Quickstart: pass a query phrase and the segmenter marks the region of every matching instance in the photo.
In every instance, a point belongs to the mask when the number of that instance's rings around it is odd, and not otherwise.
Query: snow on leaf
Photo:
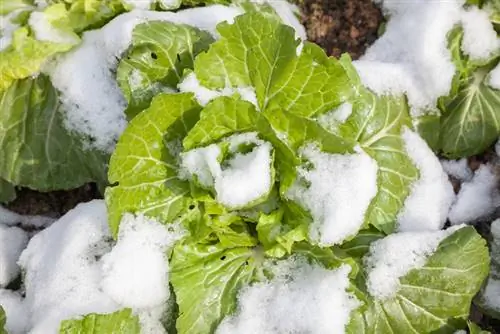
[[[58,100],[58,94],[46,76],[41,75],[34,79],[27,79],[15,81],[8,89],[0,94],[0,177],[14,184],[44,191],[75,188],[93,180],[105,184],[106,155],[97,151],[88,149],[84,146],[82,138],[70,133],[63,125],[63,111]]]
[[[463,227],[442,241],[434,253],[427,260],[423,267],[412,270],[399,280],[400,285],[394,297],[383,300],[371,300],[365,309],[361,308],[356,312],[347,328],[347,333],[417,333],[439,331],[447,333],[452,333],[456,330],[455,319],[460,318],[465,320],[468,316],[472,299],[480,288],[489,270],[488,252],[485,242],[472,227]]]
[[[117,80],[128,102],[128,106],[126,112],[129,118],[133,117],[139,112],[148,107],[153,96],[167,87],[175,89],[182,75],[184,69],[193,67],[194,57],[199,53],[206,50],[213,39],[208,33],[186,25],[157,21],[150,21],[136,26],[132,33],[132,43],[130,48],[119,64],[117,71]]]

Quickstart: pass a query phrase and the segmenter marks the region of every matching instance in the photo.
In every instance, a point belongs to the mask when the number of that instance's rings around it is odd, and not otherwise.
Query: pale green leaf
[[[29,10],[34,8],[33,0],[0,0],[0,15],[6,15],[14,11],[19,10]]]
[[[67,320],[62,321],[59,330],[59,334],[139,334],[141,330],[138,317],[132,314],[132,309],[124,309],[122,310],[108,314],[89,314],[83,317],[83,319]]]
[[[188,183],[179,179],[178,172],[177,154],[176,149],[181,149],[181,141],[198,120],[201,108],[193,99],[192,94],[159,94],[152,102],[150,107],[133,119],[121,137],[111,158],[109,172],[109,180],[111,184],[116,183],[116,186],[108,188],[105,193],[109,212],[109,223],[112,233],[116,235],[122,214],[127,212],[140,213],[156,218],[165,223],[191,215],[190,211],[186,210],[193,201],[190,197],[190,187]]]
[[[279,109],[301,116],[310,116],[328,111],[339,104],[351,92],[348,79],[339,63],[333,59],[328,59],[317,46],[306,42],[299,56],[297,56],[298,42],[291,27],[285,25],[273,14],[258,12],[252,12],[237,17],[234,24],[222,23],[217,27],[221,38],[211,46],[208,52],[197,57],[195,63],[195,73],[202,85],[212,89],[235,88],[243,88],[250,87],[255,90],[259,109],[263,111],[267,109]]]
[[[7,331],[5,330],[6,318],[5,312],[1,305],[0,307],[0,334],[7,334]]]
[[[467,319],[472,299],[479,290],[489,270],[488,250],[485,242],[472,227],[464,227],[442,241],[434,254],[429,257],[423,267],[411,270],[408,274],[401,278],[399,289],[394,297],[384,300],[371,300],[368,305],[357,310],[354,314],[346,332],[355,334],[370,333],[376,334],[381,333],[454,333],[460,323]]]
[[[122,0],[52,0],[48,2],[55,5],[60,4],[65,6],[65,15],[57,16],[53,16],[51,22],[54,25],[60,28],[80,33],[86,30],[99,28],[106,24],[110,20],[114,17],[124,12],[125,8]]]
[[[490,334],[490,332],[488,331],[483,330],[476,324],[470,321],[468,321],[469,333],[472,334]]]
[[[447,100],[442,110],[443,114],[441,121],[440,142],[440,149],[446,157],[453,159],[475,155],[483,152],[498,139],[500,132],[500,110],[498,106],[500,102],[500,91],[489,86],[487,82],[490,66],[477,69],[459,88],[457,94],[454,98]]]
[[[45,61],[50,57],[58,53],[67,51],[73,47],[73,44],[62,44],[49,42],[39,41],[29,35],[28,28],[24,27],[14,31],[12,44],[6,49],[0,52],[0,92],[6,89],[16,80],[26,78],[38,72]]]
[[[234,311],[236,307],[236,297],[240,288],[250,283],[257,269],[258,261],[252,249],[243,247],[226,249],[220,244],[211,245],[179,244],[174,249],[170,263],[170,279],[174,289],[179,310],[179,317],[176,325],[178,333],[213,333],[224,316]]]
[[[89,182],[96,181],[105,184],[107,155],[87,148],[80,137],[66,130],[63,123],[64,111],[61,107],[56,89],[52,86],[49,79],[43,74],[34,79],[27,79],[15,81],[12,86],[0,94],[0,177],[15,185],[27,187],[42,191],[46,191],[75,188]]]
[[[194,58],[197,54],[207,49],[213,39],[208,33],[186,25],[160,21],[152,21],[138,25],[134,29],[132,35],[132,43],[130,48],[119,64],[117,71],[117,80],[128,102],[126,113],[130,119],[149,105],[153,96],[165,88],[176,89],[185,68],[193,68]]]

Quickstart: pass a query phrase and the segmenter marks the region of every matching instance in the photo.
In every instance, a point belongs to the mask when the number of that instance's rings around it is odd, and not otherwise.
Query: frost
[[[369,254],[363,259],[367,272],[367,288],[369,293],[374,297],[378,299],[385,299],[393,297],[397,292],[399,288],[399,279],[406,275],[410,270],[420,268],[425,265],[427,258],[433,254],[439,246],[440,242],[463,226],[457,226],[446,230],[427,232],[404,232],[392,234],[371,244]]]
[[[295,200],[304,205],[312,214],[314,221],[310,228],[310,237],[321,246],[328,246],[339,244],[347,238],[356,234],[363,224],[366,210],[377,192],[377,176],[378,168],[376,162],[361,150],[354,154],[329,154],[321,152],[310,145],[302,150],[302,154],[314,165],[313,169],[309,170],[302,168],[298,168],[298,176],[310,185],[308,186],[296,184],[289,190],[287,195],[290,199]]]
[[[217,330],[217,334],[229,334],[233,333],[248,334],[258,333],[262,334],[285,333],[344,333],[350,318],[350,313],[360,305],[359,301],[347,291],[350,283],[348,275],[350,271],[349,267],[344,265],[334,270],[328,270],[317,265],[311,265],[304,261],[298,261],[290,266],[290,270],[283,275],[276,277],[271,282],[258,283],[244,289],[239,293],[238,302],[238,309],[235,315],[225,318]]]
[[[437,230],[441,229],[446,221],[447,215],[455,196],[453,188],[438,159],[420,136],[412,131],[405,129],[402,135],[408,155],[419,171],[419,180],[412,185],[410,193],[404,203],[404,207],[398,215],[398,231],[404,231],[429,230]]]

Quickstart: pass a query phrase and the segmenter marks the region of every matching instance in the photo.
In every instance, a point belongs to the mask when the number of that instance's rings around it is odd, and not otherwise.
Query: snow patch
[[[461,19],[463,0],[455,1],[445,1],[424,0],[420,1],[382,1],[382,7],[384,11],[390,18],[385,32],[366,52],[362,58],[362,62],[354,62],[365,85],[377,93],[382,94],[388,93],[397,95],[407,93],[413,116],[418,116],[424,112],[435,109],[436,102],[439,97],[448,94],[455,71],[455,67],[451,60],[450,53],[447,48],[447,34]]]
[[[27,326],[29,322],[29,314],[27,313],[23,303],[23,299],[20,293],[12,291],[13,290],[0,289],[0,305],[4,309],[6,316],[6,324],[5,328],[9,334],[24,334],[28,332]]]
[[[229,153],[234,155],[225,161],[224,168],[219,160],[221,153],[221,149],[216,143],[205,147],[192,150],[181,154],[183,174],[186,179],[196,176],[201,185],[207,187],[214,186],[218,201],[229,208],[241,208],[261,198],[270,192],[272,185],[272,145],[259,139],[256,133],[245,133],[232,136],[222,142],[229,143]],[[245,143],[255,145],[249,153],[238,153],[238,146]]]
[[[458,194],[455,202],[452,206],[449,213],[448,218],[452,225],[474,222],[493,213],[496,208],[500,205],[500,195],[498,189],[498,177],[493,170],[492,165],[482,165],[474,174],[472,180],[462,183],[461,188]]]
[[[42,41],[65,44],[77,44],[79,41],[78,37],[73,33],[70,33],[60,29],[58,29],[51,24],[45,12],[33,12],[30,16],[28,22],[34,33],[37,40]]]
[[[464,31],[464,35],[462,45],[462,51],[473,59],[481,60],[482,59],[487,59],[495,53],[499,51],[500,41],[495,30],[490,20],[488,13],[474,6],[468,9],[463,11],[461,20]]]
[[[126,213],[121,221],[117,243],[110,252],[102,257],[102,290],[122,306],[138,309],[146,308],[161,307],[165,304],[170,295],[168,280],[168,260],[165,255],[167,250],[185,234],[180,226],[174,225],[166,226],[143,216],[134,216]]]
[[[26,232],[19,228],[15,227],[8,227],[0,224],[0,287],[5,287],[20,274],[20,269],[17,262],[21,253],[25,247],[28,241],[28,236]]]
[[[254,87],[243,87],[233,88],[227,87],[223,89],[219,90],[213,90],[201,85],[195,74],[196,73],[191,72],[183,78],[181,82],[178,85],[178,89],[182,92],[190,92],[194,94],[197,100],[200,105],[205,106],[211,101],[219,97],[224,96],[232,96],[235,94],[239,94],[242,100],[247,101],[251,103],[258,109],[258,104],[256,95]]]
[[[95,200],[91,202],[79,205],[48,228],[34,236],[21,256],[19,263],[25,272],[25,281],[26,297],[24,301],[27,313],[29,314],[31,333],[54,333],[58,331],[60,321],[89,313],[104,313],[116,311],[120,307],[114,301],[102,292],[100,288],[101,274],[98,259],[109,250],[109,244],[110,234],[108,230],[106,207],[104,201]]]
[[[118,138],[125,128],[127,123],[124,111],[126,107],[126,101],[115,79],[113,72],[117,67],[119,59],[131,43],[133,29],[136,25],[151,20],[156,20],[187,24],[212,33],[216,35],[215,28],[217,24],[223,21],[232,21],[235,17],[243,12],[240,8],[217,5],[184,10],[175,13],[171,12],[156,12],[135,10],[117,17],[101,29],[84,32],[81,45],[68,53],[63,55],[46,69],[54,85],[61,93],[60,98],[66,112],[64,123],[67,129],[89,138],[87,146],[111,153]]]
[[[7,49],[12,43],[13,35],[14,31],[18,29],[21,26],[12,22],[16,17],[24,11],[24,9],[18,9],[6,15],[0,17],[0,51]]]
[[[38,229],[46,227],[53,223],[55,219],[50,217],[42,216],[21,215],[9,210],[4,207],[0,205],[0,225],[6,225],[10,226],[19,224],[20,226],[28,228],[33,228]]]
[[[357,233],[364,223],[365,213],[371,201],[377,193],[377,177],[378,167],[375,161],[359,148],[356,154],[330,154],[322,152],[312,146],[306,146],[300,153],[315,166],[311,170],[301,167],[297,170],[299,178],[294,186],[288,191],[287,196],[291,199],[297,201],[310,211],[313,217],[314,221],[309,230],[310,237],[321,246],[328,246],[339,244],[347,238]],[[309,186],[299,184],[303,179]]]
[[[350,283],[348,275],[351,267],[344,265],[334,270],[328,270],[317,265],[311,265],[304,260],[297,262],[290,266],[290,270],[268,282],[255,284],[245,288],[239,293],[238,302],[238,309],[236,314],[225,318],[217,330],[217,334],[228,334],[233,333],[248,334],[259,333],[263,334],[284,333],[345,333],[345,327],[349,322],[351,311],[355,310],[361,303],[347,291]]]
[[[452,186],[438,159],[422,138],[417,134],[408,129],[404,129],[402,136],[405,143],[406,150],[410,158],[419,171],[420,177],[411,187],[411,192],[404,202],[404,206],[398,215],[398,230],[404,232],[408,231],[427,230],[440,230],[444,225],[451,205],[455,197],[454,191]]]
[[[468,181],[472,179],[473,173],[471,169],[469,168],[467,158],[463,158],[459,160],[441,160],[441,164],[445,172],[449,175],[460,181]]]
[[[420,268],[425,265],[427,260],[437,249],[441,241],[452,234],[463,226],[456,226],[446,230],[427,232],[403,232],[392,234],[371,244],[369,252],[363,259],[367,272],[367,288],[369,293],[374,297],[381,300],[394,297],[399,288],[399,279],[403,277],[411,270]]]

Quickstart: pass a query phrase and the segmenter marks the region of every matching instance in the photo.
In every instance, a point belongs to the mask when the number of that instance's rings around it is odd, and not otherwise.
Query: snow
[[[260,140],[255,133],[244,133],[229,137],[222,142],[229,143],[229,150],[234,156],[226,160],[224,168],[219,161],[221,150],[217,144],[213,144],[206,147],[196,149],[181,154],[181,165],[183,170],[182,174],[184,178],[191,178],[195,175],[202,186],[215,188],[217,201],[231,209],[241,208],[266,196],[272,188],[272,147],[270,143]],[[243,143],[254,144],[254,148],[249,153],[238,153],[238,146]]]
[[[28,22],[34,33],[36,39],[42,41],[65,44],[77,44],[79,41],[78,36],[74,34],[55,27],[50,23],[50,19],[45,12],[33,12],[30,16]]]
[[[25,312],[29,314],[31,333],[56,333],[61,320],[89,313],[103,313],[116,311],[119,307],[113,300],[102,292],[99,285],[101,274],[98,259],[109,250],[109,241],[110,236],[107,224],[107,214],[104,201],[95,201],[79,205],[48,228],[34,236],[21,256],[19,263],[25,272],[25,282],[26,296],[24,301],[26,310]]]
[[[57,333],[61,321],[78,317],[90,313],[110,313],[129,306],[139,318],[144,333],[165,333],[160,321],[165,316],[170,295],[168,280],[168,262],[166,253],[175,242],[184,235],[184,230],[176,225],[164,226],[155,221],[142,216],[124,215],[121,224],[117,244],[112,248],[112,240],[107,223],[107,213],[105,202],[99,199],[77,206],[49,227],[35,235],[22,253],[18,262],[25,274],[25,300],[17,293],[0,289],[0,305],[4,306],[10,322],[7,326],[14,334],[27,332],[35,334]],[[0,225],[0,244],[5,245],[4,230],[9,229],[13,231],[18,228]],[[13,256],[11,263],[15,263],[17,256]],[[10,250],[23,248],[12,246]]]
[[[306,31],[304,27],[297,18],[300,17],[300,12],[297,6],[291,4],[285,0],[265,0],[264,2],[267,3],[272,7],[284,23],[292,27],[295,31],[296,38],[303,40],[307,40],[307,36]],[[252,0],[255,2],[263,2],[258,0]]]
[[[463,158],[458,160],[441,160],[441,164],[445,172],[449,175],[460,181],[468,181],[472,179],[473,173],[471,169],[469,168],[467,158]]]
[[[321,115],[318,118],[318,123],[326,129],[331,130],[335,129],[337,125],[346,122],[352,113],[352,104],[345,102],[337,108],[331,111]]]
[[[310,237],[321,246],[328,246],[339,244],[347,238],[356,234],[363,224],[365,213],[371,201],[377,193],[377,176],[378,168],[376,162],[360,149],[355,154],[332,154],[324,153],[312,146],[307,146],[301,150],[301,154],[313,164],[314,168],[310,170],[302,167],[297,170],[299,177],[298,181],[303,180],[308,183],[309,187],[297,183],[288,191],[287,196],[291,199],[297,201],[310,211],[314,220],[309,231]]]
[[[243,289],[239,294],[236,314],[225,318],[216,331],[217,334],[229,334],[236,333],[243,334],[304,333],[344,333],[350,318],[350,313],[361,304],[353,295],[348,292],[350,267],[344,265],[334,270],[329,270],[317,265],[311,265],[302,260],[293,265],[285,275],[279,276],[268,282],[258,283]]]
[[[55,219],[50,217],[42,216],[21,215],[9,210],[4,207],[0,205],[0,225],[6,225],[10,226],[19,224],[20,226],[33,229],[37,229],[46,227],[53,223]]]
[[[368,49],[360,62],[354,62],[365,85],[379,94],[396,94],[407,93],[413,116],[435,108],[437,98],[448,94],[455,71],[447,45],[447,34],[461,19],[463,0],[455,1],[445,1],[424,0],[420,1],[383,1],[382,6],[385,13],[390,16],[385,33]]]
[[[4,289],[0,289],[0,305],[4,309],[6,316],[6,324],[5,328],[9,334],[23,334],[27,333],[27,326],[29,322],[28,314],[26,312],[24,308],[23,301],[22,297],[20,293],[9,290]]]
[[[121,305],[133,308],[149,308],[161,306],[168,300],[170,294],[168,282],[168,260],[165,256],[167,249],[184,235],[183,231],[180,226],[174,225],[167,227],[153,220],[141,216],[135,217],[128,213],[122,219],[117,243],[111,251],[102,257],[102,266],[103,276],[101,285],[103,291]]]
[[[215,186],[218,201],[228,207],[233,208],[242,207],[268,194],[273,186],[271,170],[272,163],[271,156],[272,148],[271,144],[266,142],[253,149],[250,153],[244,154],[236,154],[228,163],[227,169],[223,170],[220,176],[215,182]]]
[[[491,87],[495,89],[500,90],[500,64],[498,64],[489,74],[489,78],[488,83]]]
[[[127,123],[124,111],[126,107],[126,101],[120,90],[113,73],[118,64],[118,60],[131,43],[132,33],[135,26],[149,20],[159,20],[187,24],[210,32],[215,35],[215,26],[222,21],[232,21],[234,17],[243,11],[239,8],[216,5],[184,10],[177,12],[156,12],[135,10],[117,17],[101,29],[84,32],[81,45],[70,52],[60,57],[57,61],[46,68],[53,84],[61,93],[60,98],[66,112],[64,122],[66,128],[90,139],[86,143],[89,148],[96,148],[106,152],[111,152],[118,138],[125,128]]]
[[[449,213],[448,218],[452,225],[466,223],[472,223],[493,213],[496,208],[500,205],[500,195],[498,189],[498,177],[495,173],[491,165],[481,165],[479,169],[475,171],[472,180],[462,183],[461,188],[458,194],[455,202],[452,206]]]
[[[11,21],[24,11],[22,8],[17,10],[13,11],[7,15],[0,16],[0,51],[4,50],[11,45],[12,41],[13,34],[16,29],[21,26]]]
[[[490,277],[487,282],[486,286],[483,293],[484,301],[488,307],[492,308],[498,311],[500,311],[500,280],[496,279],[494,279]]]
[[[137,9],[145,9],[143,10],[151,9],[152,6],[155,2],[155,0],[124,0],[124,3],[127,5]]]
[[[490,249],[492,261],[490,276],[488,280],[484,290],[482,294],[482,298],[487,306],[495,310],[500,311],[500,274],[498,265],[500,260],[500,219],[497,219],[491,223],[491,227],[490,229],[493,239],[490,246]]]
[[[196,73],[191,72],[183,78],[181,82],[178,85],[178,89],[182,92],[190,92],[194,94],[197,100],[200,105],[205,106],[211,101],[219,97],[224,96],[232,96],[236,94],[240,95],[241,99],[247,101],[251,103],[258,109],[258,104],[256,95],[254,87],[238,87],[236,88],[226,87],[220,90],[213,90],[201,85],[195,74]]]
[[[17,262],[21,253],[28,241],[28,234],[21,229],[16,227],[8,227],[0,224],[0,287],[5,287],[20,274],[20,269]]]
[[[397,221],[398,225],[398,231],[437,230],[441,229],[444,225],[451,205],[455,197],[454,191],[452,186],[438,159],[422,138],[417,134],[408,129],[404,129],[402,135],[408,155],[419,171],[419,179],[412,184],[409,196],[405,200],[402,210],[399,212]]]
[[[463,11],[461,20],[464,31],[464,34],[462,46],[462,50],[473,59],[481,60],[482,59],[487,59],[499,51],[500,41],[494,28],[490,21],[488,13],[474,6],[468,9]]]
[[[371,244],[369,252],[363,260],[367,273],[367,288],[369,293],[375,298],[381,300],[394,297],[399,288],[399,279],[405,276],[409,271],[423,267],[428,259],[437,249],[441,241],[463,226],[457,226],[448,229],[439,231],[411,232],[403,232],[392,234]]]

